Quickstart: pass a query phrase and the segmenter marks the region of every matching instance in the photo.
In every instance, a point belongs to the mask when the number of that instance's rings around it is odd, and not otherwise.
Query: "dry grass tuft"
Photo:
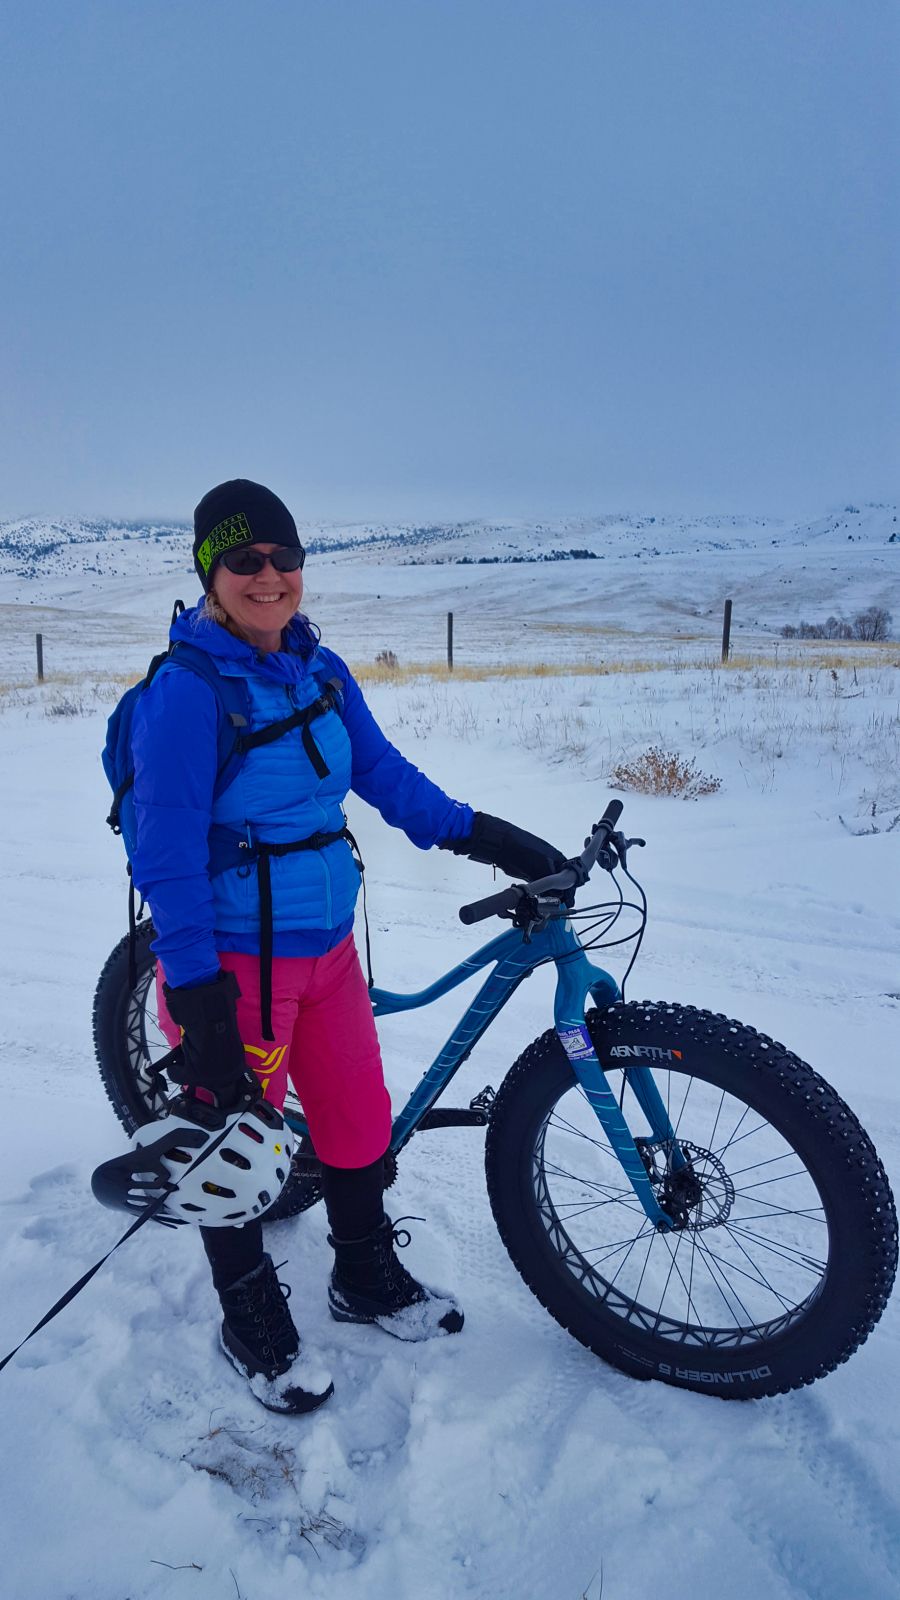
[[[810,649],[794,643],[789,651],[777,642],[772,649],[733,655],[723,663],[716,648],[699,655],[654,656],[571,662],[513,661],[503,663],[457,664],[451,672],[444,661],[416,661],[400,666],[392,651],[380,651],[374,663],[354,663],[351,670],[362,686],[383,684],[402,685],[422,679],[446,684],[512,679],[590,678],[641,675],[671,671],[679,673],[739,674],[753,670],[826,670],[900,666],[897,641],[886,645],[861,643],[852,647],[826,649],[818,642]]]
[[[610,786],[622,790],[652,795],[678,796],[685,799],[693,799],[717,792],[721,787],[721,779],[701,771],[693,759],[687,760],[655,744],[638,756],[617,765],[610,774]]]

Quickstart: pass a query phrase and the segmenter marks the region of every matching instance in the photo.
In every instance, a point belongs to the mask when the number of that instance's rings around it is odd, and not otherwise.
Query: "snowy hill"
[[[300,528],[310,554],[305,571],[306,607],[335,646],[355,661],[371,661],[380,650],[391,649],[403,662],[440,659],[445,649],[445,612],[454,611],[457,661],[592,661],[712,647],[720,637],[723,601],[734,601],[733,635],[736,649],[777,638],[783,626],[881,605],[900,621],[900,522],[894,505],[862,505],[807,522],[791,523],[766,518],[612,515],[533,522],[314,526]],[[198,591],[186,525],[22,521],[0,525],[0,607],[7,607],[6,643],[17,629],[22,642],[32,630],[14,608],[53,607],[45,622],[63,654],[80,659],[84,615],[93,612],[136,671],[161,635],[175,596],[191,601]],[[33,644],[3,650],[13,679],[30,670]]]

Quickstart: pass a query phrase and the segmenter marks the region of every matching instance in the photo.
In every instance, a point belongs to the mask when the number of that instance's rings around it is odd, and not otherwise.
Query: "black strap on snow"
[[[92,1279],[113,1253],[160,1210],[168,1198],[168,1193],[164,1193],[132,1224],[122,1236],[101,1259],[78,1279],[56,1302],[25,1337],[0,1363],[0,1372],[7,1365],[25,1344],[71,1302]]]
[[[1,1372],[24,1345],[63,1310],[86,1286],[102,1267],[112,1254],[162,1209],[171,1195],[179,1187],[177,1183],[170,1185],[128,1228],[115,1244],[63,1294],[34,1327],[0,1363]],[[227,1125],[200,1153],[192,1162],[184,1175],[193,1170],[209,1157],[226,1137],[229,1130]],[[166,1223],[170,1226],[177,1226],[177,1223]]]

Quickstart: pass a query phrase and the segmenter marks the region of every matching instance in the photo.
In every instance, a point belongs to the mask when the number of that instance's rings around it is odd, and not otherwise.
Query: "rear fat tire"
[[[98,981],[93,1004],[93,1039],[100,1076],[114,1112],[128,1135],[153,1119],[162,1102],[154,1099],[147,1068],[170,1048],[156,1025],[155,957],[150,947],[156,936],[152,921],[138,923],[135,940],[136,985],[133,992],[129,987],[129,935],[125,935],[110,953]],[[296,1139],[291,1172],[279,1198],[263,1218],[266,1223],[287,1219],[309,1208],[321,1198],[321,1170],[307,1135]],[[166,1084],[168,1094],[174,1086]]]
[[[828,1235],[827,1266],[818,1292],[784,1331],[735,1346],[709,1346],[648,1330],[609,1306],[575,1276],[542,1216],[538,1195],[543,1160],[542,1133],[558,1101],[577,1087],[573,1071],[553,1029],[532,1043],[509,1071],[495,1099],[486,1142],[486,1171],[490,1203],[504,1244],[526,1284],[558,1322],[596,1354],[626,1373],[725,1398],[750,1398],[790,1391],[832,1371],[861,1345],[880,1318],[890,1292],[897,1266],[897,1217],[885,1173],[869,1138],[845,1103],[811,1068],[774,1041],[724,1016],[682,1006],[644,1002],[588,1011],[587,1022],[595,1048],[614,1089],[627,1083],[629,1067],[609,1051],[624,1044],[682,1050],[683,1061],[665,1062],[680,1085],[691,1077],[735,1097],[761,1116],[799,1156],[822,1203]],[[691,1141],[688,1115],[679,1137]],[[586,1144],[585,1166],[598,1159]],[[625,1110],[635,1103],[629,1090]]]
[[[148,1094],[149,1084],[140,1076],[153,1059],[159,1059],[169,1047],[152,1023],[155,1016],[155,958],[149,946],[156,934],[151,922],[143,921],[137,925],[135,940],[137,983],[133,992],[128,988],[129,936],[125,935],[110,953],[98,980],[93,1006],[93,1035],[96,1057],[103,1085],[115,1113],[128,1135],[153,1119],[154,1113]]]

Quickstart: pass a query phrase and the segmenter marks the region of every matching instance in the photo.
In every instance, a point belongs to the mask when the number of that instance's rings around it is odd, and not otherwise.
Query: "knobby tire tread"
[[[855,1352],[876,1326],[889,1297],[897,1266],[898,1241],[897,1218],[887,1177],[870,1138],[840,1096],[807,1064],[776,1041],[719,1013],[660,1002],[634,1002],[586,1013],[594,1045],[624,1030],[629,1041],[692,1038],[724,1058],[728,1074],[736,1062],[747,1077],[741,1081],[748,1100],[779,1132],[799,1115],[806,1142],[814,1145],[820,1161],[835,1160],[844,1176],[843,1194],[855,1217],[854,1243],[864,1255],[863,1282],[840,1338],[814,1328],[817,1307],[793,1333],[791,1345],[814,1339],[822,1348],[809,1349],[807,1361],[793,1359],[793,1371],[733,1390],[670,1378],[662,1380],[725,1398],[750,1398],[797,1389],[834,1370]],[[497,1226],[510,1257],[531,1291],[565,1329],[607,1361],[636,1377],[660,1376],[641,1369],[636,1359],[630,1363],[618,1340],[631,1341],[633,1348],[653,1343],[664,1361],[677,1359],[678,1343],[650,1335],[635,1339],[624,1319],[604,1310],[590,1328],[563,1264],[548,1267],[547,1252],[536,1247],[535,1230],[540,1228],[532,1178],[533,1130],[542,1124],[534,1104],[552,1095],[549,1110],[576,1078],[553,1028],[528,1045],[504,1079],[493,1106],[485,1154],[488,1193]],[[762,1346],[754,1357],[749,1348],[733,1362],[766,1364]],[[851,1278],[850,1263],[838,1260],[828,1271]],[[765,1109],[768,1100],[785,1113],[780,1122]],[[711,1358],[690,1346],[699,1362]],[[697,1074],[709,1082],[722,1083],[708,1074]],[[729,1093],[742,1092],[726,1082]]]

